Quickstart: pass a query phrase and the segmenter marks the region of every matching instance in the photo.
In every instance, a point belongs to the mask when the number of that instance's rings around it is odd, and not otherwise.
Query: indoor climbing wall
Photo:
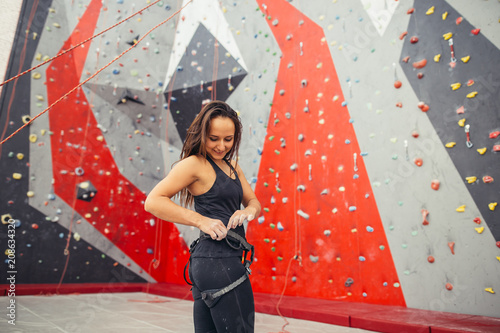
[[[11,217],[16,223],[18,283],[164,282],[183,283],[182,271],[188,256],[187,247],[197,236],[197,230],[157,220],[142,209],[146,195],[178,158],[187,127],[205,102],[214,98],[226,101],[239,112],[244,128],[239,162],[263,205],[262,215],[247,226],[248,238],[257,248],[252,277],[253,291],[493,316],[499,316],[500,232],[499,218],[500,140],[500,71],[495,65],[500,57],[499,2],[488,1],[472,4],[468,1],[300,0],[173,1],[25,0],[5,80],[58,55],[55,59],[2,86],[0,122],[2,128],[0,213],[4,225]],[[1,245],[6,244],[6,233],[0,233]],[[11,137],[25,122],[29,125]]]

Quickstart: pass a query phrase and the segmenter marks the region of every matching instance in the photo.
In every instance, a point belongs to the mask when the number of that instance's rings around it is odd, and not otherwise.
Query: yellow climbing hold
[[[455,210],[458,212],[464,212],[465,210],[466,205],[463,205],[459,207]]]
[[[498,261],[499,260],[500,262],[500,257],[496,257]]]
[[[32,74],[32,78],[35,79],[39,79],[41,78],[41,74],[37,72],[35,72]]]
[[[35,143],[37,140],[37,135],[35,134],[30,134],[29,139],[30,142]]]
[[[434,56],[434,60],[435,62],[439,62],[440,60],[441,54],[438,54]]]
[[[480,148],[476,150],[482,155],[487,151],[487,148],[485,147],[484,148]]]
[[[27,197],[32,198],[30,197],[34,197],[35,193],[32,191],[28,191],[27,193]]]
[[[448,16],[448,12],[444,12],[442,15],[442,20],[446,20],[447,16]]]
[[[454,35],[450,32],[443,35],[444,40],[448,40]]]
[[[464,127],[466,119],[467,118],[463,118],[458,121],[458,124],[460,127]]]
[[[43,128],[40,132],[43,137],[45,135],[47,131],[44,129]]]
[[[17,160],[22,160],[24,158],[24,154],[23,153],[19,153],[15,156],[19,159]]]
[[[37,53],[35,57],[35,60],[40,61],[42,58],[42,54],[41,53]]]
[[[477,177],[473,176],[469,176],[471,177],[466,177],[466,179],[469,184],[474,183],[477,179]]]
[[[81,238],[80,234],[77,232],[76,231],[73,235],[73,238],[77,241],[79,241]]]
[[[470,54],[469,56],[463,57],[461,58],[462,62],[467,63],[470,59]]]
[[[491,202],[493,203],[489,203],[488,206],[491,211],[494,211],[498,203],[496,202]]]
[[[13,178],[17,180],[20,180],[22,177],[23,176],[19,173],[13,173]]]
[[[449,148],[453,148],[456,144],[456,142],[449,142],[445,144],[445,147]]]
[[[477,233],[481,234],[484,230],[484,227],[478,227],[474,229],[478,232]]]
[[[485,288],[485,292],[486,291],[490,293],[495,294],[494,290],[492,289],[494,288]]]
[[[460,88],[461,87],[461,83],[455,83],[451,84],[451,86],[452,90],[456,90]]]
[[[434,13],[435,7],[436,6],[433,6],[431,7],[427,10],[426,15],[430,15]]]
[[[479,92],[475,91],[473,92],[472,92],[466,95],[468,96],[465,97],[470,98],[474,98],[478,93]]]

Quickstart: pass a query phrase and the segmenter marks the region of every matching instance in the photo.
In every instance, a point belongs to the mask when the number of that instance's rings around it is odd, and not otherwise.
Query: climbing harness
[[[219,289],[212,289],[204,291],[201,291],[201,297],[209,308],[214,306],[220,298],[220,297],[234,289],[246,280],[251,273],[250,266],[252,264],[254,257],[254,247],[246,241],[246,239],[235,232],[229,229],[225,239],[227,244],[232,248],[238,250],[243,250],[242,262],[246,270],[242,276],[227,286]],[[192,254],[197,245],[201,241],[212,238],[207,234],[202,232],[199,238],[192,242],[189,252]],[[190,257],[184,268],[184,280],[190,285],[196,287],[193,283],[191,283],[187,280],[186,273],[188,266],[191,261]],[[249,261],[247,258],[248,252],[251,252]]]

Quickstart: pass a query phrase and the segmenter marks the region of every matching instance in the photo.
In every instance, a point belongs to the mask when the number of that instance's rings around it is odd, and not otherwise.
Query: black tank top
[[[198,196],[194,196],[195,211],[206,217],[221,220],[227,226],[230,218],[236,210],[241,208],[243,193],[242,187],[238,175],[230,162],[226,161],[237,178],[233,179],[223,172],[215,162],[207,155],[207,159],[212,166],[216,174],[215,182],[207,192]],[[220,241],[210,239],[206,239],[198,244],[192,254],[192,257],[207,257],[216,258],[238,256],[242,256],[243,250],[235,250],[228,245],[225,239]],[[234,231],[245,238],[245,231],[243,226],[239,226],[232,231]],[[200,237],[204,232],[200,231]]]

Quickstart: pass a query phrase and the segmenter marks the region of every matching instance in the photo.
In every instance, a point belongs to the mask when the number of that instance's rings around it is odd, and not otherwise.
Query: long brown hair
[[[235,125],[235,129],[233,145],[229,152],[225,155],[223,159],[230,163],[237,155],[241,139],[242,129],[242,125],[237,113],[226,103],[222,101],[211,101],[204,106],[200,112],[195,118],[187,131],[187,133],[180,156],[180,161],[190,156],[195,155],[206,158],[207,156],[206,145],[206,141],[209,134],[211,120],[218,117],[222,117],[231,119]],[[186,207],[193,203],[193,195],[184,187],[179,193],[181,204]]]

